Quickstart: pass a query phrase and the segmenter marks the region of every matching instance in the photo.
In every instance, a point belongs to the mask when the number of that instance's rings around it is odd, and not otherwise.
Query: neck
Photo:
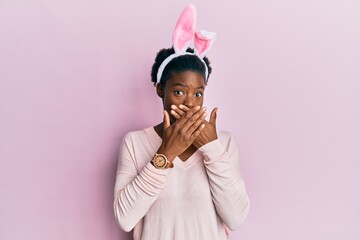
[[[163,122],[159,123],[158,125],[154,126],[154,129],[156,132],[160,137],[161,139],[163,135]]]

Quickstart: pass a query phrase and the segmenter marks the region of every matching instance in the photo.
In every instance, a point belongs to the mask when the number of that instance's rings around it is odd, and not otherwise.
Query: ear
[[[201,31],[197,31],[195,34],[194,41],[195,48],[195,52],[200,58],[204,58],[204,57],[206,53],[210,48],[216,37],[216,33],[202,30]]]
[[[158,83],[157,85],[156,83],[156,91],[158,96],[163,99],[164,95],[164,89],[162,85],[163,84]]]
[[[196,9],[194,5],[190,4],[184,10],[180,16],[178,20],[175,28],[173,34],[173,46],[176,53],[182,52],[186,52],[186,51],[190,44],[192,39],[194,38],[196,21]]]

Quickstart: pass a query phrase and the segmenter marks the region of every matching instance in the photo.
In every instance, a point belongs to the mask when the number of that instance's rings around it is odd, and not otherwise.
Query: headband
[[[178,20],[174,30],[172,39],[175,52],[166,58],[161,64],[158,70],[157,75],[157,83],[159,83],[161,79],[164,70],[168,63],[175,58],[180,56],[187,55],[194,55],[198,57],[203,63],[205,67],[205,81],[207,81],[208,75],[208,69],[207,65],[203,59],[206,53],[210,48],[216,36],[216,33],[202,30],[198,31],[195,31],[196,19],[196,9],[194,5],[190,4],[184,10],[180,16]],[[194,53],[186,52],[187,48],[189,47],[192,42],[194,46]]]

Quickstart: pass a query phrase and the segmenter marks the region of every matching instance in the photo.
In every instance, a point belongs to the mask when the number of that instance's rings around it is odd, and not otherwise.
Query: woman
[[[121,144],[115,190],[114,210],[117,221],[123,230],[127,231],[134,230],[134,239],[150,240],[165,239],[193,239],[220,240],[228,238],[228,229],[235,230],[242,224],[247,215],[249,207],[249,200],[240,173],[238,151],[237,147],[231,134],[224,132],[217,132],[216,125],[217,108],[213,109],[208,122],[206,118],[206,110],[203,106],[205,87],[211,71],[208,59],[203,55],[209,48],[212,34],[202,33],[195,33],[195,7],[191,4],[184,11],[180,17],[174,32],[173,41],[173,48],[161,50],[157,55],[152,70],[152,80],[156,86],[156,93],[162,99],[164,111],[164,121],[153,127],[128,133],[124,138]],[[190,41],[195,41],[195,53],[187,47]]]

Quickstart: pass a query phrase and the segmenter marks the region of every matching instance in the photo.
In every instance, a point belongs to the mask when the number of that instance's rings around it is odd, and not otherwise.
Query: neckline
[[[176,157],[175,158],[173,162],[175,167],[178,166],[184,169],[185,169],[191,166],[196,160],[200,159],[201,155],[201,154],[198,149],[189,157],[189,158],[184,161],[181,160],[178,156]],[[155,127],[149,127],[148,130],[149,130],[148,132],[154,137],[152,137],[156,142],[158,147],[162,142],[162,139],[157,133],[154,128]],[[157,150],[156,148],[155,151]]]

